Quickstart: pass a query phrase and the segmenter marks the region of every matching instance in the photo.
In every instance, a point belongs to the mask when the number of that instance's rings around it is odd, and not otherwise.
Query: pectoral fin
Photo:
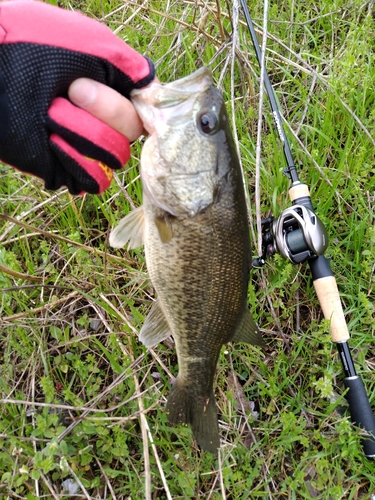
[[[168,214],[166,212],[163,216],[159,216],[155,217],[155,224],[158,230],[160,238],[163,243],[167,243],[171,240],[173,235],[172,228],[169,218]]]
[[[164,314],[161,308],[160,304],[158,300],[156,300],[151,309],[140,332],[139,337],[140,341],[147,347],[152,347],[167,338],[171,335],[170,329]]]
[[[143,206],[140,206],[132,211],[120,221],[117,227],[110,233],[109,240],[110,245],[115,248],[121,248],[128,243],[128,248],[133,249],[143,245],[144,223],[144,213]]]
[[[249,310],[245,308],[240,321],[237,326],[235,333],[231,341],[234,342],[248,343],[259,346],[265,347],[265,343],[259,331],[258,327],[253,318]]]

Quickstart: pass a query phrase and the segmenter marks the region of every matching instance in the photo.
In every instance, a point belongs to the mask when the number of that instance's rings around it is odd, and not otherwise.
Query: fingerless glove
[[[45,180],[45,188],[53,190],[65,185],[73,195],[84,192],[99,193],[109,186],[112,176],[112,169],[120,169],[130,157],[129,141],[119,133],[69,101],[67,94],[70,84],[79,77],[87,77],[108,85],[127,98],[133,88],[140,88],[150,83],[154,78],[154,69],[151,62],[119,39],[105,26],[76,12],[67,11],[41,2],[20,0],[0,3],[0,160]]]

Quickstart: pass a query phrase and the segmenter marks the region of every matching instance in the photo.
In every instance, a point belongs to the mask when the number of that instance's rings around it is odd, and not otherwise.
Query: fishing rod
[[[336,343],[344,373],[344,384],[347,390],[346,396],[352,421],[368,434],[361,441],[367,458],[375,458],[375,420],[362,379],[356,372],[348,344],[350,337],[343,310],[336,281],[330,266],[330,261],[323,255],[328,245],[328,235],[324,225],[315,213],[311,200],[308,186],[300,181],[283,127],[280,113],[272,86],[266,70],[264,68],[264,83],[271,107],[277,131],[283,146],[287,166],[284,170],[284,174],[290,179],[292,184],[289,190],[289,195],[292,206],[283,211],[277,219],[270,217],[262,221],[262,255],[253,261],[254,267],[262,267],[266,261],[266,257],[279,253],[286,259],[295,264],[307,262],[310,268],[315,289],[325,318],[330,320],[330,332],[332,341]],[[247,7],[246,0],[241,0],[242,6],[255,51],[258,63],[261,67],[262,54],[251,17]]]

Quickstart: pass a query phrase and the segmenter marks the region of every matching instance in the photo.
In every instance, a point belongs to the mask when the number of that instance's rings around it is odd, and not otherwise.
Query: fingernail
[[[70,98],[73,103],[81,107],[86,107],[90,105],[94,100],[97,94],[97,87],[96,82],[85,78],[81,78],[76,80],[70,85],[68,93]]]

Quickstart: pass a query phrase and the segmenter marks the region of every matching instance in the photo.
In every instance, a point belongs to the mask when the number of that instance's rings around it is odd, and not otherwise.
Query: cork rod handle
[[[325,318],[330,321],[330,332],[333,342],[339,342],[348,341],[350,337],[343,310],[335,278],[333,275],[314,280],[314,285],[323,313]]]

